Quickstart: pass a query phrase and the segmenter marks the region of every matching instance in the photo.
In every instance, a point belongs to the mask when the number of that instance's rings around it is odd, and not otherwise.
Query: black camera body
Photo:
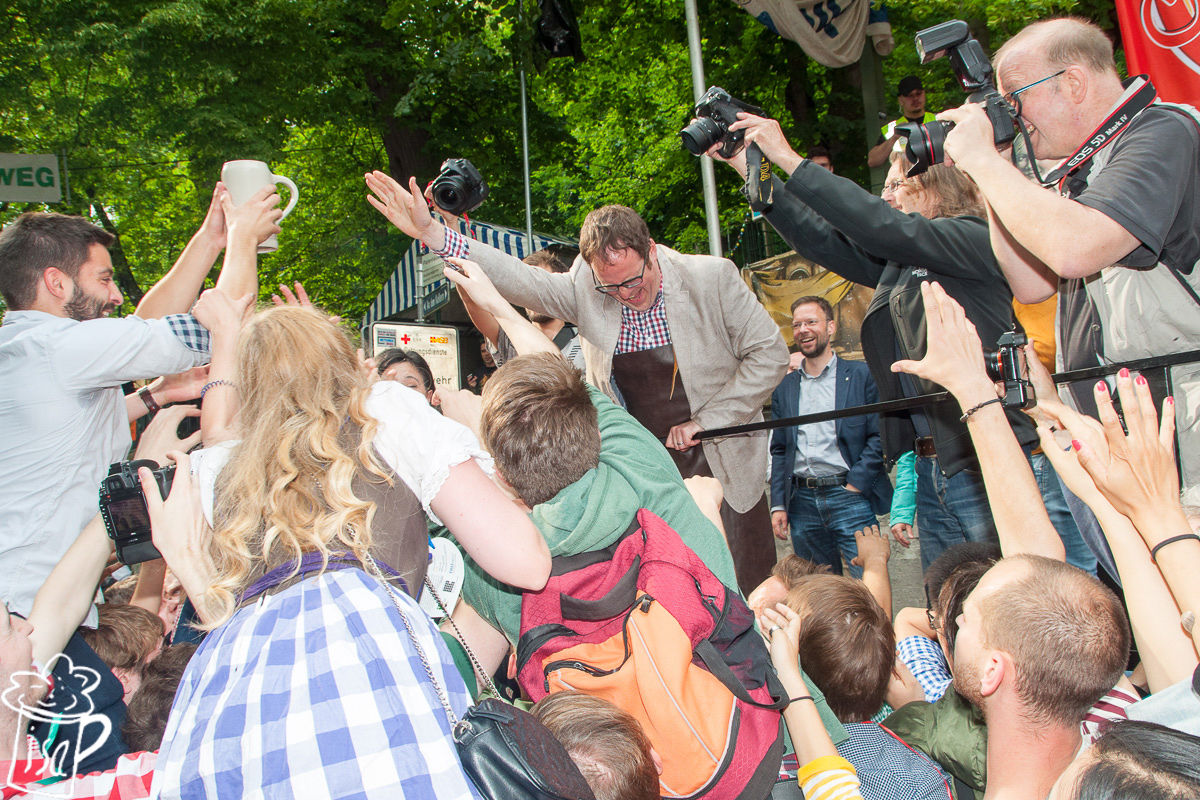
[[[767,116],[762,109],[737,100],[722,88],[713,86],[709,88],[694,108],[694,120],[680,131],[683,146],[694,155],[702,156],[718,142],[722,143],[719,153],[723,158],[729,158],[739,152],[742,146],[744,135],[741,131],[730,133],[729,126],[736,122],[738,112],[744,112],[763,117]]]
[[[1027,377],[1024,346],[1027,342],[1026,336],[1019,331],[1011,330],[999,336],[996,350],[984,350],[985,367],[989,377],[996,382],[1003,382],[1004,390],[1002,405],[1006,408],[1029,408],[1035,400],[1031,383]]]
[[[476,210],[483,202],[487,196],[489,188],[478,169],[468,160],[463,158],[453,158],[445,161],[442,165],[439,174],[432,183],[432,197],[437,206],[449,213],[458,216]]]
[[[978,41],[971,37],[967,22],[952,20],[916,33],[916,46],[922,65],[948,55],[953,73],[964,91],[968,93],[967,102],[981,104],[992,126],[994,143],[998,147],[1012,142],[1017,134],[1014,109],[999,93],[994,84],[994,70]],[[905,155],[913,166],[906,173],[909,178],[924,172],[931,166],[945,161],[944,144],[946,135],[954,126],[953,122],[936,121],[927,124],[913,123],[897,126],[908,138]]]
[[[172,465],[159,468],[155,462],[148,460],[136,460],[111,464],[108,476],[101,482],[99,494],[100,511],[108,536],[114,541],[117,557],[123,564],[130,565],[156,559],[162,557],[152,542],[150,521],[146,501],[138,475],[138,468],[147,466],[152,472],[164,499],[170,493],[176,467]]]

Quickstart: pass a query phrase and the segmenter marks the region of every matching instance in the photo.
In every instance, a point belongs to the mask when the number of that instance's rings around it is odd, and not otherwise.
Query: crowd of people
[[[833,353],[837,313],[824,297],[802,296],[792,305],[793,363],[780,330],[729,261],[664,247],[634,209],[609,205],[587,214],[574,263],[542,251],[523,262],[472,238],[409,182],[369,172],[366,198],[389,222],[439,255],[497,367],[472,390],[443,390],[420,353],[393,349],[368,356],[297,284],[259,310],[258,244],[279,231],[279,197],[270,186],[238,206],[218,182],[204,221],[169,272],[121,319],[108,233],[82,218],[30,211],[0,230],[0,287],[7,309],[0,331],[0,597],[0,793],[5,797],[523,797],[522,778],[552,767],[580,800],[827,798],[1080,799],[1200,797],[1200,539],[1181,497],[1195,475],[1196,369],[1177,365],[1168,393],[1119,361],[1193,350],[1200,341],[1200,119],[1193,108],[1150,102],[1145,78],[1120,82],[1108,39],[1091,24],[1067,18],[1030,25],[996,52],[997,78],[1042,161],[1073,163],[1040,188],[995,149],[986,115],[974,105],[948,111],[947,162],[913,177],[891,125],[870,156],[892,166],[881,198],[792,150],[777,122],[743,113],[733,125],[785,174],[764,217],[802,255],[875,292],[862,324],[863,364]],[[1017,409],[1000,396],[983,351],[1016,325],[1039,339],[1021,351],[1035,405]],[[520,710],[516,748],[540,730],[562,745],[563,762],[542,746],[496,768],[479,760],[502,757],[469,731],[498,721],[494,699]],[[714,437],[712,430],[790,417],[945,391],[949,399],[907,409]],[[893,545],[919,545],[927,604],[895,610],[888,568]],[[132,458],[149,525],[96,506],[102,479]],[[431,577],[431,552],[448,546],[463,554],[461,598]],[[127,579],[109,579],[118,548],[143,535],[155,551]],[[1051,370],[1109,364],[1109,376],[1059,391]],[[905,119],[928,119],[920,80],[900,83]],[[1121,118],[1106,146],[1085,152],[1092,130]],[[223,250],[216,286],[200,290]],[[1036,307],[1057,295],[1051,324]],[[794,551],[778,561],[773,533]],[[151,414],[134,447],[130,426]]]

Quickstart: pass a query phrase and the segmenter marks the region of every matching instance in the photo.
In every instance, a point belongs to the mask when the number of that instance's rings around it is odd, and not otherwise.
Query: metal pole
[[[526,223],[526,230],[528,237],[528,254],[533,252],[535,248],[532,225],[530,175],[528,132],[525,73],[523,69],[519,71],[520,93],[520,102],[522,126],[523,161],[524,191]]]
[[[707,226],[709,238],[710,255],[722,256],[721,233],[715,183],[715,176],[712,159],[707,156],[701,156],[701,168]],[[694,99],[697,103],[706,90],[702,58],[698,17],[695,0],[684,0],[686,15],[686,20]]]

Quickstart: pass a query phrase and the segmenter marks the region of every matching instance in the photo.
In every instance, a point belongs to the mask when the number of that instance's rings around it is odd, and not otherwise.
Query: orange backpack
[[[778,775],[783,746],[780,711],[788,701],[770,663],[768,650],[753,626],[753,616],[738,592],[725,587],[664,521],[644,508],[624,535],[605,550],[555,558],[549,583],[542,591],[524,593],[517,657],[519,683],[534,701],[559,690],[574,689],[609,700],[638,719],[664,764],[659,787],[664,798],[766,799]]]

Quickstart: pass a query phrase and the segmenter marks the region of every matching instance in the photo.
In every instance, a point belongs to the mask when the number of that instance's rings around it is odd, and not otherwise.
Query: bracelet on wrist
[[[1154,546],[1151,550],[1152,561],[1157,565],[1157,554],[1163,548],[1173,543],[1186,540],[1193,540],[1200,541],[1200,537],[1193,533],[1182,534],[1165,539]]]
[[[161,408],[158,402],[154,399],[149,386],[144,386],[136,392],[136,393],[151,414],[157,413]]]
[[[227,386],[236,390],[236,386],[233,382],[225,380],[216,380],[205,384],[200,393],[200,400],[202,401],[207,392],[212,388],[219,386]]]
[[[970,417],[981,409],[989,405],[1002,402],[1002,398],[996,397],[985,401],[984,401],[974,406],[965,412],[960,418],[960,422],[967,423]]]
[[[789,703],[794,703],[804,701],[808,701],[815,702],[811,695],[800,695],[802,696],[793,697],[789,698]]]

